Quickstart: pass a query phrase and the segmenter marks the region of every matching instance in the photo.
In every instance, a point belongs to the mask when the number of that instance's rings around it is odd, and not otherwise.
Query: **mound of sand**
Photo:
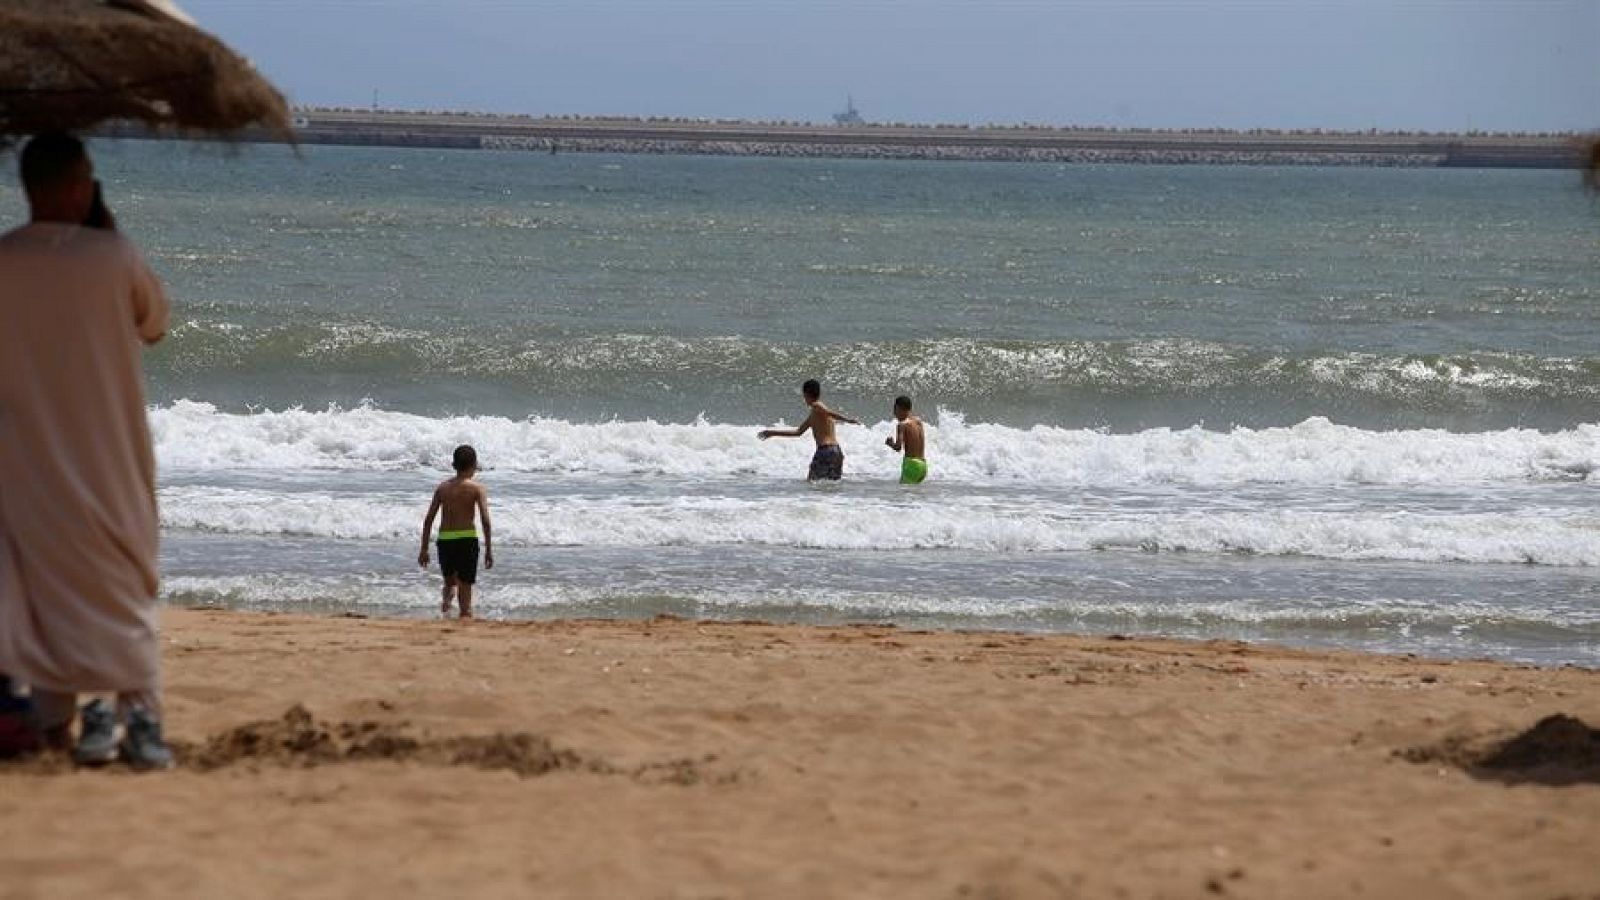
[[[1481,735],[1456,735],[1435,744],[1410,748],[1397,752],[1401,758],[1418,763],[1441,763],[1461,768],[1478,777],[1510,783],[1535,783],[1549,785],[1600,784],[1600,731],[1569,715],[1555,714],[1544,718],[1525,731],[1497,740]]]
[[[181,764],[204,772],[247,762],[263,762],[291,766],[312,766],[360,760],[414,761],[432,765],[465,766],[488,770],[509,770],[523,776],[535,776],[562,769],[605,768],[585,761],[573,751],[555,748],[546,738],[525,733],[496,733],[485,736],[462,736],[434,739],[414,734],[408,723],[354,722],[330,723],[316,720],[310,711],[298,703],[277,719],[249,723],[215,734],[201,745],[175,745]]]
[[[295,704],[279,718],[248,723],[211,736],[202,745],[174,743],[181,766],[203,772],[249,763],[265,763],[293,767],[310,767],[343,762],[380,761],[411,762],[435,766],[463,766],[489,771],[509,771],[527,778],[559,771],[577,771],[607,775],[626,775],[642,782],[672,784],[727,783],[741,779],[741,773],[708,770],[717,757],[675,758],[623,768],[601,759],[554,746],[547,738],[523,732],[497,732],[480,736],[431,737],[416,732],[409,723],[319,721],[303,705]]]

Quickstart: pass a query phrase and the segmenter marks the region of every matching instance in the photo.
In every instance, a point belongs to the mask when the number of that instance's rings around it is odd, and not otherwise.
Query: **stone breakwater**
[[[1112,163],[1428,167],[1579,168],[1589,159],[1587,145],[1576,135],[1370,133],[1302,131],[1164,131],[1079,128],[870,125],[840,127],[785,123],[714,122],[609,118],[542,118],[461,113],[313,109],[299,111],[294,122],[300,144],[319,144],[558,152],[881,159],[961,160],[1066,163]],[[135,126],[112,126],[102,133],[125,137],[151,137]],[[245,134],[244,140],[278,140],[273,134]]]
[[[1379,167],[1434,167],[1446,164],[1447,156],[1441,153],[1386,153],[1360,152],[1205,150],[1067,147],[969,146],[852,143],[621,139],[564,139],[505,136],[486,136],[479,139],[480,149],[545,152],[614,153],[667,155],[688,154],[719,156],[741,156],[907,160],[955,160],[1011,162],[1242,165],[1368,166]]]

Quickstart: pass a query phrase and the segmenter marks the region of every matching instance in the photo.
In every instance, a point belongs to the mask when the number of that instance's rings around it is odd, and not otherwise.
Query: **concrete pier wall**
[[[298,139],[303,144],[324,144],[575,152],[907,159],[937,159],[1090,163],[1226,164],[1578,168],[1587,159],[1583,140],[1571,135],[1485,135],[1292,132],[1156,131],[1085,129],[926,127],[884,125],[832,126],[612,119],[557,119],[466,114],[301,109],[296,116]],[[146,136],[131,127],[107,131],[122,136]],[[245,140],[272,140],[269,135],[246,135]]]

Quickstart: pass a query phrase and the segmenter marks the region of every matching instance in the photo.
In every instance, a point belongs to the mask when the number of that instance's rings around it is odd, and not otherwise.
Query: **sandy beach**
[[[1600,672],[1277,649],[1240,644],[659,620],[476,624],[170,610],[164,619],[171,737],[184,754],[180,771],[161,776],[75,771],[58,759],[6,764],[0,771],[0,898],[382,896],[719,897],[1600,897],[1600,733],[1539,721],[1557,713],[1600,724]],[[1522,733],[1523,742],[1494,758],[1496,746]]]

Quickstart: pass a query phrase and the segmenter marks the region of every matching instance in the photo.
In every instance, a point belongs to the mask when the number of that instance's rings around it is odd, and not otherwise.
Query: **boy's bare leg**
[[[456,579],[452,576],[444,578],[441,594],[441,615],[447,617],[451,609],[455,597]]]
[[[472,607],[473,584],[462,583],[459,589],[460,611],[460,618],[465,619],[470,619],[474,618]]]

